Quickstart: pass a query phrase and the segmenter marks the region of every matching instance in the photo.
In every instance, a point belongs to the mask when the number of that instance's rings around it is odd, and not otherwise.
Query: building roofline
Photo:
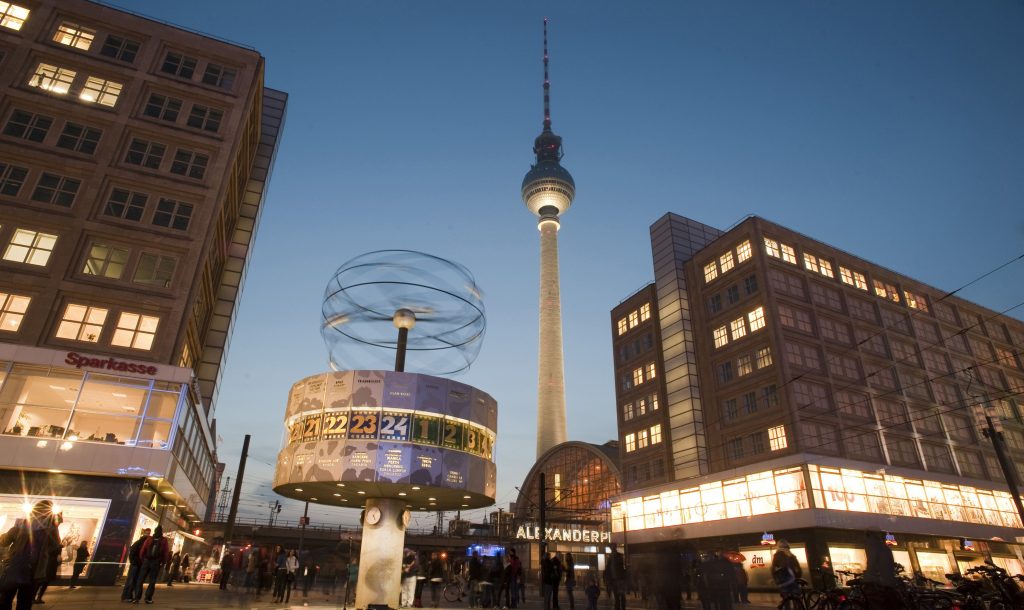
[[[177,24],[140,13],[114,3],[110,0],[84,0],[86,3],[93,4],[135,16],[136,17],[197,35],[259,54],[259,51],[254,47],[202,31]]]

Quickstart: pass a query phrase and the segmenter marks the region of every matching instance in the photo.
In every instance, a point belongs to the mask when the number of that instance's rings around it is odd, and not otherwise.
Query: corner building
[[[786,538],[807,568],[864,569],[864,529],[876,528],[889,533],[897,562],[939,581],[945,574],[990,559],[1014,573],[1022,573],[1020,538],[1024,533],[991,441],[983,435],[975,405],[989,404],[989,415],[999,423],[1015,469],[1024,461],[1024,324],[759,217],[750,217],[726,232],[671,213],[650,227],[656,281],[624,300],[611,313],[624,492],[612,505],[613,537],[636,553],[736,549],[744,554],[751,587],[772,587],[768,568],[774,540]]]
[[[177,546],[197,543],[189,525],[206,517],[216,492],[215,410],[219,380],[285,112],[286,94],[263,87],[264,59],[254,50],[84,0],[0,2],[0,390],[0,528],[7,529],[35,499],[52,498],[63,514],[64,561],[61,575],[69,575],[76,546],[86,541],[92,554],[86,581],[110,585],[120,570],[126,547],[141,528],[162,524]]]

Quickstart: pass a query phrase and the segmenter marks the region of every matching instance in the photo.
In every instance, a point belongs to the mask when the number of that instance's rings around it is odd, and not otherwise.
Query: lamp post
[[[393,317],[393,325],[399,330],[398,341],[396,349],[395,372],[404,372],[408,338],[409,331],[415,326],[416,320],[415,313],[408,309],[402,308],[396,311]]]

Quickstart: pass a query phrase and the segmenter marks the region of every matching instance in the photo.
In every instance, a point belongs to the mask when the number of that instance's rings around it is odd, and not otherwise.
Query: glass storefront
[[[28,496],[9,494],[0,494],[0,531],[6,531],[19,521],[27,517],[35,503],[40,500],[50,500],[53,504],[54,513],[61,515],[62,521],[58,528],[62,547],[57,576],[71,577],[74,560],[78,547],[85,542],[91,556],[100,537],[110,504],[110,500],[104,499],[62,497]],[[88,565],[82,575],[88,578]]]
[[[60,443],[97,442],[164,449],[168,448],[171,442],[172,424],[179,403],[187,397],[187,385],[178,383],[171,383],[64,368],[16,363],[6,374],[0,373],[0,434],[39,438],[42,444],[53,440]]]
[[[997,556],[993,555],[992,560],[995,565],[1007,571],[1009,575],[1024,574],[1024,564],[1017,558],[1013,557]]]
[[[743,567],[748,576],[748,586],[752,588],[768,588],[777,589],[771,571],[772,559],[778,547],[774,546],[760,546],[738,547],[739,552],[744,556]],[[798,560],[805,577],[809,573],[805,545],[793,544],[790,550]]]
[[[916,550],[916,554],[920,571],[922,575],[929,579],[944,583],[951,584],[945,575],[953,571],[952,563],[949,555],[945,552]]]
[[[829,552],[833,571],[844,571],[858,573],[863,572],[867,563],[865,550],[859,547],[841,546],[829,545]],[[835,574],[841,582],[845,582],[844,576],[840,574]]]

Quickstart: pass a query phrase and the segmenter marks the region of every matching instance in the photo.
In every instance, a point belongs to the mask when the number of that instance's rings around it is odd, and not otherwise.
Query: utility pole
[[[270,510],[270,514],[268,522],[268,527],[273,527],[276,514],[280,513],[281,509],[281,503],[277,500],[272,501],[274,502],[269,502],[268,505]]]
[[[226,545],[231,543],[237,513],[244,473],[251,436],[252,435],[246,434],[244,440],[241,454],[233,493],[227,523],[225,527],[224,539]]]
[[[499,545],[502,541],[502,523],[503,509],[499,507],[498,512],[497,533],[497,537],[499,541]]]
[[[231,477],[228,476],[220,490],[216,510],[217,508],[216,519],[217,521],[221,521],[225,519],[230,500]]]
[[[1002,423],[996,410],[989,400],[986,392],[981,405],[973,405],[972,411],[976,424],[982,431],[985,436],[991,440],[999,463],[1022,524],[1024,524],[1024,506],[1019,495],[1018,475],[1014,466],[1007,453],[1006,449]]]

